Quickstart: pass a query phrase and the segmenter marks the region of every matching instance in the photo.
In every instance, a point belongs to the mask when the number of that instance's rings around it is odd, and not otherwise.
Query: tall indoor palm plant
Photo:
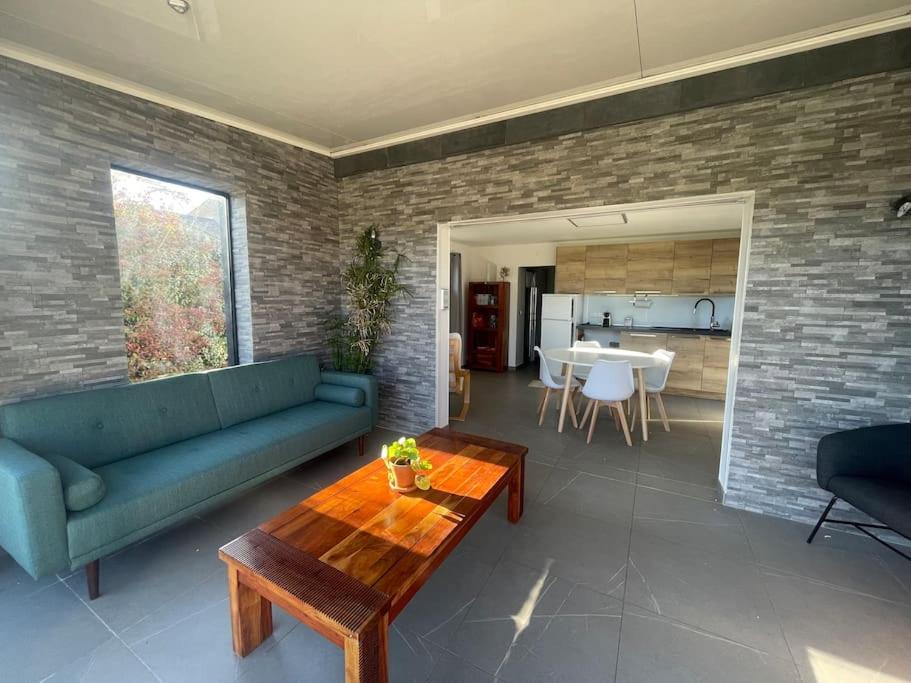
[[[362,373],[372,370],[373,355],[380,338],[389,332],[391,325],[391,302],[401,295],[411,295],[410,289],[398,281],[398,271],[405,258],[401,253],[395,253],[391,265],[385,262],[383,247],[375,227],[371,226],[358,236],[355,247],[355,257],[342,274],[346,295],[346,315],[332,319],[329,324],[329,340],[336,369]]]

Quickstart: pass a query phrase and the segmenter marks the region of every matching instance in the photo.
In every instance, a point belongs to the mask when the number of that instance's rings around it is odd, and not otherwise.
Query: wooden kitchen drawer
[[[668,335],[667,349],[676,353],[668,378],[667,385],[668,389],[674,389],[698,391],[702,391],[704,354],[706,343],[706,337],[690,335]]]
[[[668,335],[665,333],[641,332],[629,331],[623,330],[620,336],[620,345],[621,349],[651,353],[657,350],[667,348],[668,340]]]

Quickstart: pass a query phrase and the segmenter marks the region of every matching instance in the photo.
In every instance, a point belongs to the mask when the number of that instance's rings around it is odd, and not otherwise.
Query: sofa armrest
[[[378,383],[376,378],[371,375],[333,371],[321,371],[321,382],[325,384],[332,384],[359,388],[364,391],[366,399],[365,405],[369,407],[371,412],[371,424],[375,425],[378,418]]]
[[[820,487],[827,489],[830,478],[837,476],[852,476],[882,479],[896,479],[911,482],[911,424],[904,423],[860,428],[826,435],[820,440],[817,451],[817,480]]]
[[[61,480],[57,469],[46,460],[24,448],[10,439],[0,438],[0,545],[35,579],[50,575],[69,567],[69,560],[66,530],[66,515]]]

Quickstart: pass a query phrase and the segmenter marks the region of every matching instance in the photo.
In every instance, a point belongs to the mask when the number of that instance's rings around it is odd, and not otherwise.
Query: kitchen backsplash
[[[631,316],[636,326],[670,326],[708,328],[712,307],[707,303],[701,303],[695,316],[692,309],[701,296],[658,296],[650,298],[652,304],[650,308],[635,308],[631,302],[633,295],[585,295],[583,313],[585,322],[601,325],[603,312],[611,312],[613,325],[623,325],[624,317]],[[723,329],[731,329],[733,320],[734,296],[712,296],[715,306],[716,318]]]

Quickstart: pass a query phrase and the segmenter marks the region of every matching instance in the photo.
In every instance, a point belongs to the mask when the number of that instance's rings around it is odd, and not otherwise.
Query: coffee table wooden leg
[[[524,458],[520,458],[513,471],[508,484],[508,520],[513,523],[517,523],[520,519],[523,513],[524,505]]]
[[[261,642],[272,634],[273,628],[271,602],[264,598],[253,589],[241,582],[239,573],[235,568],[228,566],[228,583],[234,652],[243,658],[254,650]]]
[[[384,614],[376,620],[375,624],[355,637],[346,638],[344,646],[345,678],[346,683],[388,683],[388,614]]]

